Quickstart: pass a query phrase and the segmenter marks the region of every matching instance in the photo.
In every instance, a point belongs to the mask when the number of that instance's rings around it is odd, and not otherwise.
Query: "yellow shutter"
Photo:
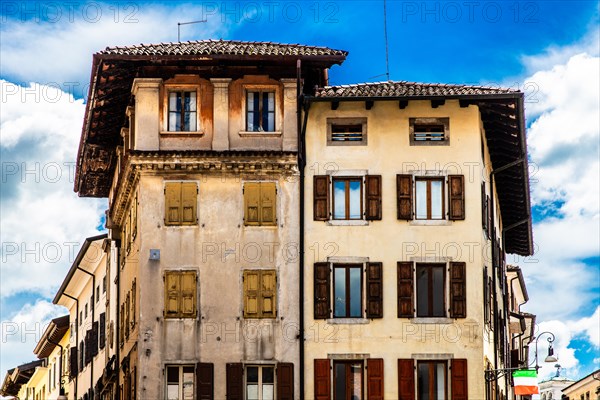
[[[261,272],[261,305],[262,317],[269,318],[274,318],[276,315],[276,272],[273,270],[266,270]]]
[[[260,184],[261,200],[261,219],[262,225],[276,225],[276,186],[274,182],[263,182]]]
[[[244,197],[245,221],[245,225],[260,225],[260,184],[255,182],[249,182],[244,184]]]
[[[244,317],[249,318],[257,318],[260,316],[259,303],[259,271],[244,271]]]
[[[194,182],[186,182],[181,184],[181,201],[182,207],[181,214],[182,216],[181,223],[186,224],[196,224],[197,193],[197,184]]]
[[[192,271],[181,272],[181,317],[185,318],[194,317],[196,316],[196,273]]]
[[[168,225],[177,224],[181,223],[181,182],[170,182],[165,184],[165,223]]]
[[[180,277],[178,273],[172,272],[167,272],[165,275],[165,317],[177,317],[179,313],[179,298],[181,285],[180,284]]]

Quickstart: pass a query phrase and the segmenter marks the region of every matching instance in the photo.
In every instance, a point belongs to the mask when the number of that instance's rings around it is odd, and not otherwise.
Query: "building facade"
[[[593,372],[581,379],[562,389],[562,399],[567,400],[596,400],[600,399],[600,369]]]

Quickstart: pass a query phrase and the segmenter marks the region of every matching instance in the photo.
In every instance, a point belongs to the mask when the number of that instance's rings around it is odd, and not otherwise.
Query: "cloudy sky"
[[[108,46],[177,41],[177,22],[207,21],[181,27],[181,41],[214,38],[312,44],[347,50],[351,53],[342,67],[334,67],[330,74],[332,84],[339,84],[385,80],[386,67],[382,1],[165,2],[75,2],[4,1],[0,3],[0,113],[1,135],[0,233],[1,237],[0,316],[2,323],[0,377],[6,369],[33,359],[32,350],[47,321],[66,312],[51,305],[51,300],[84,239],[103,229],[101,217],[107,204],[105,200],[78,198],[72,189],[75,157],[80,135],[93,53]],[[509,262],[523,267],[531,300],[523,309],[537,315],[541,330],[551,330],[557,335],[556,348],[566,375],[576,379],[600,366],[599,129],[599,13],[597,1],[518,1],[432,2],[390,0],[387,4],[390,79],[409,81],[501,85],[525,91],[536,254],[530,258],[509,257]],[[542,369],[542,374],[551,374],[551,366]]]

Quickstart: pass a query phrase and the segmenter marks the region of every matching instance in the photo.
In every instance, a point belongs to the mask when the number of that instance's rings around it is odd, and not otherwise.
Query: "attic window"
[[[449,145],[449,118],[409,118],[410,142],[411,145]]]
[[[327,145],[366,145],[367,143],[366,118],[335,118],[327,120],[328,128],[328,132]]]

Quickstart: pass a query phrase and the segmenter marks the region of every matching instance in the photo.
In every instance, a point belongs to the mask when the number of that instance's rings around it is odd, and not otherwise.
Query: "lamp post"
[[[537,335],[535,339],[535,369],[537,374],[540,367],[538,361],[538,342],[540,338],[544,335],[550,335],[547,339],[548,343],[548,353],[544,361],[545,363],[557,362],[558,358],[554,354],[554,352],[552,344],[555,339],[555,335],[549,331],[545,331]]]

